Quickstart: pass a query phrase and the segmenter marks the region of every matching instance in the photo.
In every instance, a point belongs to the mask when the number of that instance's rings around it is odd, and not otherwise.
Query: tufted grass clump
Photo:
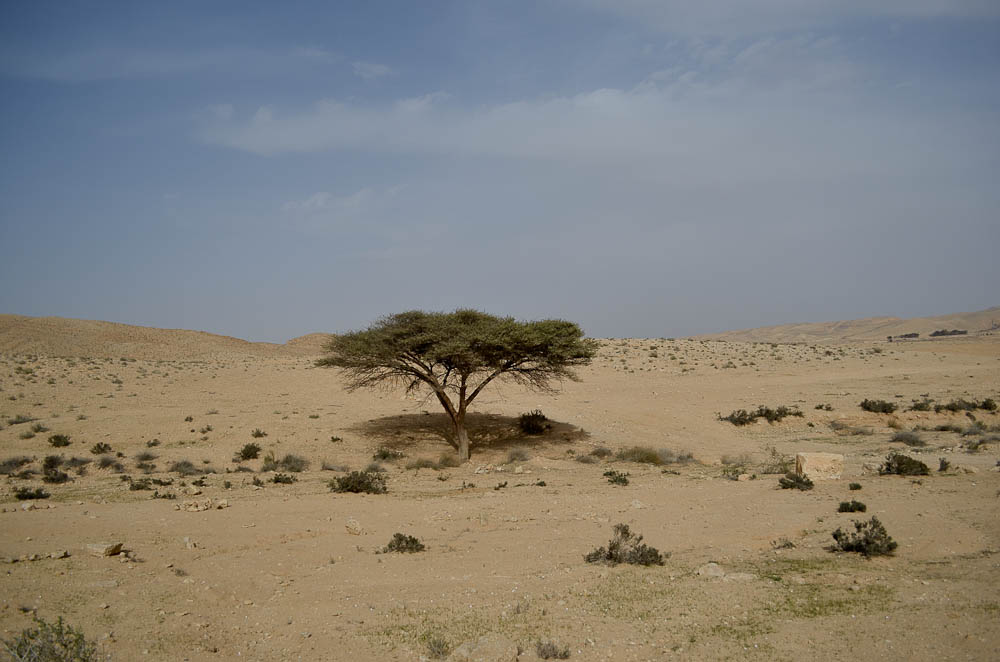
[[[888,534],[884,526],[874,515],[868,522],[854,521],[855,533],[848,533],[839,528],[832,534],[836,544],[833,551],[856,552],[866,557],[892,555],[898,545]]]
[[[796,489],[804,491],[813,489],[814,485],[813,481],[806,476],[798,474],[794,472],[789,472],[783,477],[779,479],[779,484],[782,489]]]
[[[177,473],[182,476],[187,476],[200,475],[204,472],[192,462],[189,460],[181,460],[173,462],[169,465],[168,470],[170,472]]]
[[[614,526],[613,536],[606,547],[600,547],[589,553],[584,557],[586,562],[609,565],[627,564],[647,566],[654,565],[664,565],[666,556],[654,548],[642,543],[643,536],[633,534],[626,524],[618,524]]]
[[[101,455],[97,460],[98,467],[102,469],[109,469],[115,473],[122,473],[124,470],[124,465],[119,461],[110,455]]]
[[[339,493],[354,493],[383,494],[387,492],[384,476],[380,472],[364,471],[352,471],[348,475],[336,478],[327,483],[331,491]]]
[[[309,465],[309,461],[303,457],[293,454],[287,454],[279,459],[275,459],[273,453],[269,453],[264,459],[261,469],[263,471],[276,471],[281,470],[296,473],[304,471]]]
[[[884,463],[879,470],[880,475],[895,475],[910,476],[929,475],[929,468],[922,462],[904,454],[893,451],[888,454]]]
[[[427,547],[415,537],[396,532],[387,545],[381,549],[381,553],[415,553],[424,551]]]
[[[913,431],[899,431],[889,440],[892,442],[903,443],[911,447],[922,447],[927,445],[927,442],[917,433]]]
[[[34,626],[25,629],[13,640],[3,640],[0,644],[13,662],[97,662],[100,658],[96,645],[87,640],[82,631],[66,624],[60,616],[55,623],[49,623],[35,617]]]
[[[539,658],[544,660],[553,659],[563,660],[570,658],[570,649],[567,647],[562,647],[551,641],[544,641],[539,640],[536,644],[536,654]]]
[[[256,427],[251,433],[252,438],[262,438],[267,436],[266,432]]]
[[[657,466],[665,464],[686,463],[693,461],[693,455],[688,452],[681,452],[679,453],[667,448],[654,449],[646,446],[635,446],[622,449],[616,454],[616,459],[630,462],[651,464]]]

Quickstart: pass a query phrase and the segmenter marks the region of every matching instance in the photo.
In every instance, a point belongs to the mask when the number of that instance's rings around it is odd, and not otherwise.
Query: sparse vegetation
[[[927,445],[927,443],[920,435],[913,431],[899,431],[893,435],[890,441],[893,442],[903,443],[911,447],[922,447]]]
[[[3,640],[2,645],[12,662],[96,662],[100,659],[95,645],[87,640],[82,631],[65,624],[61,615],[55,623],[48,623],[36,617],[34,621],[34,627],[25,628],[14,640]]]
[[[877,400],[865,399],[859,404],[862,410],[874,413],[890,414],[895,412],[898,408],[896,404],[883,400]]]
[[[891,538],[878,518],[873,516],[868,522],[854,521],[855,533],[844,532],[840,527],[832,535],[836,543],[834,551],[853,552],[859,553],[866,557],[892,555],[898,544]]]
[[[48,439],[48,443],[54,447],[64,447],[70,445],[70,438],[68,435],[60,434],[51,435]]]
[[[853,499],[849,502],[845,501],[840,503],[838,509],[838,513],[843,513],[866,512],[867,508],[866,504]]]
[[[336,478],[329,482],[329,486],[332,491],[340,493],[356,493],[379,494],[386,493],[387,490],[384,477],[381,473],[368,471],[361,472],[355,471],[351,471],[348,475]]]
[[[110,469],[116,473],[121,473],[125,470],[123,464],[110,455],[102,455],[97,460],[98,467],[102,469]]]
[[[862,489],[862,485],[861,484],[856,482],[853,482],[849,484],[849,490],[854,491],[858,491]]]
[[[555,643],[550,641],[538,641],[536,644],[536,653],[539,658],[544,660],[553,659],[563,660],[570,658],[570,649],[567,647],[561,647]]]
[[[896,452],[891,452],[887,455],[885,463],[880,468],[880,474],[885,475],[901,475],[906,476],[929,475],[929,470],[926,464],[920,461],[903,454]]]
[[[508,454],[506,462],[509,464],[520,462],[524,462],[529,459],[529,455],[525,450],[521,449],[512,449]]]
[[[626,564],[647,566],[652,565],[665,565],[665,556],[656,549],[642,543],[643,535],[634,535],[626,524],[616,524],[613,530],[613,536],[606,547],[599,547],[585,556],[585,562],[611,565]]]
[[[257,443],[246,443],[236,454],[234,460],[237,462],[257,459],[262,449]]]
[[[286,454],[280,459],[275,459],[274,455],[269,453],[264,459],[261,469],[263,471],[276,471],[281,470],[296,473],[304,471],[308,468],[309,464],[308,460],[298,455],[292,454]]]
[[[297,478],[294,476],[282,473],[277,473],[271,478],[271,482],[277,484],[291,484],[296,482]]]
[[[978,402],[974,400],[967,400],[960,398],[951,401],[945,404],[939,404],[934,406],[934,412],[940,413],[945,411],[955,413],[962,411],[972,412],[977,410],[996,411],[998,406],[995,400],[988,398]]]
[[[529,435],[539,435],[543,434],[551,427],[546,416],[539,410],[535,410],[530,412],[521,414],[518,420],[518,426],[522,433]]]
[[[381,551],[383,553],[415,553],[424,551],[427,547],[415,537],[399,533],[395,533],[390,541]]]
[[[258,428],[254,429],[251,433],[252,438],[262,438],[267,436],[266,432]]]
[[[199,467],[189,460],[182,460],[171,463],[168,468],[168,472],[177,473],[182,476],[189,476],[200,475],[204,472]]]
[[[90,452],[95,455],[102,455],[107,454],[112,452],[112,447],[108,444],[104,442],[98,442],[91,447]]]
[[[684,452],[678,453],[666,448],[654,449],[650,447],[636,446],[620,450],[616,455],[617,460],[639,463],[644,463],[656,465],[679,463],[687,463],[692,461],[693,457],[691,453]]]
[[[624,473],[613,470],[604,472],[603,476],[607,478],[609,483],[613,485],[619,485],[623,486],[629,484],[628,473]]]
[[[783,477],[779,479],[779,484],[782,489],[796,489],[804,491],[813,489],[814,485],[813,481],[806,476],[798,474],[793,472],[789,472]]]
[[[31,458],[24,456],[16,456],[5,459],[0,464],[0,474],[5,475],[11,475],[15,473],[23,466],[32,462]]]
[[[373,455],[373,460],[384,461],[390,461],[400,459],[406,456],[405,454],[397,450],[385,447],[379,447]]]
[[[771,423],[779,422],[787,417],[804,417],[803,412],[793,407],[781,406],[773,408],[762,405],[755,410],[748,411],[744,409],[735,410],[728,415],[724,417],[720,415],[718,420],[727,421],[737,426],[745,426],[753,423],[761,417]]]
[[[17,500],[38,500],[50,498],[50,494],[40,487],[36,488],[20,487],[15,490],[14,495]]]
[[[948,471],[951,467],[951,463],[948,459],[941,457],[943,458],[939,458],[939,465],[938,472],[944,472]]]

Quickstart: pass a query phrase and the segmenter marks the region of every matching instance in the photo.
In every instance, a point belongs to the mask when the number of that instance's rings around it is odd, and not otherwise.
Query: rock
[[[979,472],[977,468],[969,466],[963,465],[957,465],[952,468],[956,472],[961,472],[967,474],[975,474]]]
[[[637,500],[633,500],[631,503],[631,507],[635,509],[642,509],[646,507],[641,501]]]
[[[201,495],[202,491],[197,487],[192,485],[185,487],[182,491],[184,495],[190,496],[194,496]]]
[[[515,474],[523,474],[525,471],[523,467],[524,466],[517,466],[514,471]]]
[[[844,459],[843,454],[805,452],[796,454],[796,473],[802,476],[806,476],[812,480],[839,479],[843,473]]]
[[[741,482],[749,481],[751,478],[751,474],[744,473],[737,475],[737,480]]]
[[[228,500],[226,499],[219,499],[215,504],[215,508],[218,509],[224,509],[229,507]]]
[[[474,642],[470,641],[464,642],[455,649],[447,659],[450,662],[515,662],[518,658],[519,649],[516,643],[502,636],[492,634],[481,637]]]
[[[864,475],[879,474],[881,466],[880,464],[870,463],[864,463],[862,466],[862,472]]]
[[[184,537],[183,541],[185,545],[186,549],[192,550],[197,548],[198,544],[189,537]]]
[[[724,579],[726,581],[749,581],[754,580],[756,576],[750,573],[738,572],[736,573],[731,573],[725,574]]]
[[[91,554],[98,557],[108,557],[117,555],[121,553],[123,545],[120,541],[116,543],[91,543],[86,546],[87,551]]]
[[[66,550],[59,550],[50,553],[49,557],[52,559],[61,559],[66,558],[70,556],[69,552]]]
[[[714,578],[721,578],[725,576],[725,572],[718,564],[711,562],[700,567],[696,570],[696,574],[700,576]]]
[[[22,510],[26,511],[30,511],[35,510],[39,507],[32,501],[25,501],[21,506]]]
[[[348,534],[357,536],[362,534],[363,530],[359,522],[352,518],[347,520],[345,524],[345,528]]]

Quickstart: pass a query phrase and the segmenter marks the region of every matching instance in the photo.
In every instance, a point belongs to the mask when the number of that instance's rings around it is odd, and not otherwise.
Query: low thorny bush
[[[849,502],[845,501],[840,503],[838,509],[838,513],[843,513],[866,512],[867,506],[862,502],[853,499]]]
[[[879,470],[880,475],[897,475],[908,476],[929,475],[929,468],[922,462],[904,454],[893,451],[888,454],[884,463]]]
[[[387,489],[385,483],[385,478],[381,473],[366,471],[363,472],[353,471],[347,475],[333,479],[328,484],[332,491],[340,493],[357,493],[380,494],[386,493]]]
[[[873,516],[868,522],[857,521],[853,522],[856,531],[852,534],[838,528],[832,535],[836,543],[833,551],[855,552],[867,557],[887,555],[892,555],[898,544],[889,536],[885,528],[878,518]]]
[[[814,485],[813,481],[806,476],[798,474],[793,472],[789,472],[783,477],[779,479],[779,484],[782,489],[796,489],[804,491],[813,489]]]
[[[522,433],[529,435],[539,435],[543,434],[551,427],[546,416],[539,410],[535,410],[530,412],[521,414],[518,421],[518,425]]]
[[[861,409],[868,412],[890,414],[896,411],[898,405],[884,400],[876,400],[864,399],[860,404]]]
[[[599,547],[585,556],[585,562],[609,565],[627,564],[647,566],[652,565],[664,565],[666,556],[654,548],[642,543],[643,536],[633,534],[626,524],[616,524],[614,528],[614,534],[607,547]]]
[[[88,641],[82,631],[66,624],[60,616],[55,623],[49,623],[35,617],[33,627],[26,628],[13,640],[2,640],[2,645],[12,662],[96,662],[100,659],[96,645]]]
[[[381,553],[414,553],[423,551],[427,548],[416,537],[399,533],[395,533],[390,541],[381,551]]]
[[[793,407],[781,406],[773,408],[761,405],[755,410],[748,411],[743,409],[735,410],[725,417],[719,415],[719,420],[727,421],[737,426],[744,426],[753,423],[759,418],[763,418],[770,423],[779,422],[787,417],[804,417],[803,412]]]

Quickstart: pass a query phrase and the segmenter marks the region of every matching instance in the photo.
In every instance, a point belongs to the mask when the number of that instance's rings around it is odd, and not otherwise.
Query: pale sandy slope
[[[966,330],[972,335],[984,332],[996,332],[1000,323],[1000,306],[981,311],[962,313],[933,317],[903,319],[896,317],[877,317],[855,320],[809,323],[796,323],[700,335],[696,338],[744,342],[776,342],[780,343],[799,342],[842,342],[884,340],[888,336],[897,336],[909,333],[919,333],[921,339],[929,339],[929,334],[940,329],[955,329]]]

